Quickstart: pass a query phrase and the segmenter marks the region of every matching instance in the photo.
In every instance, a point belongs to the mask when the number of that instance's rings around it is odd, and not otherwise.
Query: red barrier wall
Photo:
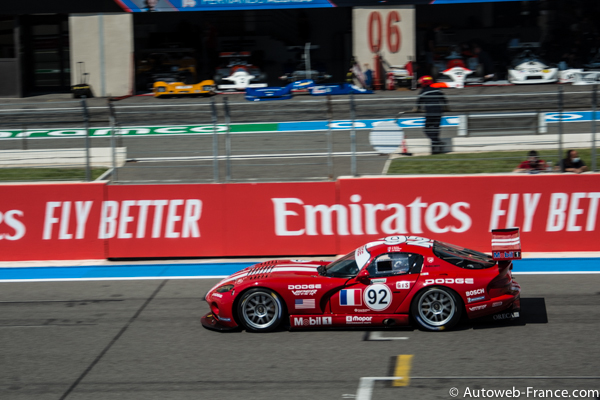
[[[299,197],[308,202],[334,204],[336,191],[334,182],[312,183],[213,184],[183,185],[121,186],[107,186],[109,208],[106,214],[114,227],[109,226],[108,218],[101,219],[102,225],[112,229],[107,232],[108,258],[137,257],[171,257],[288,255],[293,254],[329,254],[335,252],[336,244],[334,235],[326,236],[278,236],[274,226],[274,207],[285,199]],[[300,229],[299,221],[290,221],[286,229],[293,231]]]
[[[428,237],[490,252],[490,228],[521,227],[523,250],[527,252],[600,251],[598,212],[600,193],[600,174],[569,175],[474,176],[468,177],[397,177],[342,179],[336,182],[122,186],[99,183],[73,184],[0,185],[0,260],[99,259],[103,258],[257,256],[342,254],[370,240],[388,235],[407,234]]]
[[[37,260],[93,259],[105,259],[104,242],[98,238],[98,217],[106,185],[102,183],[71,183],[73,184],[0,185],[0,261]]]
[[[362,179],[345,179],[339,181],[339,196],[342,204],[351,204],[353,195],[359,195],[364,214],[377,205],[387,210],[371,212],[371,223],[377,232],[370,235],[365,228],[365,236],[341,236],[340,245],[342,249],[351,249],[369,240],[395,233],[407,233],[436,239],[490,253],[490,230],[494,228],[520,227],[523,252],[600,251],[600,225],[598,221],[598,204],[600,196],[600,174],[566,175],[539,175],[448,177],[422,178],[418,177]],[[398,230],[394,231],[384,231],[385,218],[395,213],[399,216],[396,222],[405,221],[400,226],[389,223]]]

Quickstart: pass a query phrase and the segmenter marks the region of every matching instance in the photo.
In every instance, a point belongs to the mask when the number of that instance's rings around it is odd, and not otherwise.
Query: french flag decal
[[[362,306],[362,289],[345,289],[340,291],[340,306]]]

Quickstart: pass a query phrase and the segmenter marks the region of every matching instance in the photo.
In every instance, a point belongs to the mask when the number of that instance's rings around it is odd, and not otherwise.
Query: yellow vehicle
[[[172,82],[158,81],[153,84],[153,91],[154,97],[195,96],[210,96],[215,94],[216,86],[214,80],[205,80],[195,84],[186,84],[183,82]]]

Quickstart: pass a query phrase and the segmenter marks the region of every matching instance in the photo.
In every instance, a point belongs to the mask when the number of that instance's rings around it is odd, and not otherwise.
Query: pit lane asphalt
[[[0,399],[22,400],[67,399],[179,399],[340,399],[356,393],[360,377],[393,376],[394,357],[404,354],[413,355],[411,377],[597,376],[599,349],[597,342],[600,319],[600,275],[519,275],[515,277],[522,287],[523,325],[513,325],[500,323],[463,325],[456,331],[432,333],[409,329],[383,330],[382,336],[408,337],[404,340],[368,341],[369,330],[278,331],[267,335],[242,332],[220,333],[203,329],[199,320],[209,309],[201,298],[217,280],[180,280],[0,283]],[[539,389],[600,389],[600,380],[439,379],[413,379],[408,387],[391,387],[389,383],[375,383],[372,399],[449,399],[449,388],[458,387],[462,399],[465,388],[506,389],[516,388],[523,391],[529,386]]]

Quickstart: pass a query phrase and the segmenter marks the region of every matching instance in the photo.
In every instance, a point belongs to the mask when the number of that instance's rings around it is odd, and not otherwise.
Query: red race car
[[[227,330],[243,327],[250,331],[265,332],[275,330],[282,322],[289,323],[291,329],[307,328],[410,325],[413,321],[421,330],[438,331],[452,328],[464,314],[470,319],[491,315],[498,319],[515,318],[519,316],[520,302],[520,286],[512,277],[512,259],[520,259],[521,248],[518,229],[492,230],[492,256],[447,243],[414,236],[390,236],[364,245],[333,262],[321,261],[315,262],[288,260],[274,260],[254,265],[225,278],[208,292],[205,298],[212,310],[201,319],[206,329]]]

